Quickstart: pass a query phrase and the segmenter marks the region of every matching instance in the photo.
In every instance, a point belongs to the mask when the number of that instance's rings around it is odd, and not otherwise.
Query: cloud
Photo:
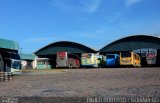
[[[65,8],[69,6],[67,5],[61,0],[52,0],[52,5],[56,7],[58,7]]]
[[[39,42],[51,40],[51,38],[39,37],[35,38],[31,38],[27,40],[24,41],[24,43],[28,43]]]
[[[106,30],[103,29],[105,28],[98,28],[96,29],[95,29],[89,32],[90,31],[73,31],[69,33],[68,32],[68,37],[71,38],[76,38],[77,40],[77,38],[81,40],[84,39],[95,39],[100,40],[98,39],[103,39],[102,36],[106,35]]]
[[[53,41],[53,38],[47,37],[36,37],[34,38],[25,39],[22,41],[20,41],[20,47],[23,47],[23,53],[33,53],[33,51],[35,51],[47,44],[49,44],[46,42]],[[22,50],[21,51],[22,53]]]
[[[75,11],[75,5],[70,4],[68,1],[69,0],[51,0],[51,5],[54,6],[54,7],[59,9],[60,10],[67,12],[73,12],[74,9]]]
[[[140,2],[141,1],[143,0],[125,0],[125,5],[126,7],[130,7]]]
[[[67,11],[71,10],[72,12],[72,10],[81,11],[89,13],[95,13],[98,9],[100,7],[101,3],[102,0],[80,0],[77,2],[74,1],[76,0],[71,0],[72,2],[71,4],[69,1],[65,0],[51,0],[53,6],[59,8],[63,10],[67,10]],[[79,3],[75,5],[74,3]]]
[[[113,23],[111,24],[116,23],[116,24],[121,23],[119,22],[127,18],[128,19],[126,15],[132,11],[128,10],[133,6],[143,1],[144,0],[123,0],[122,4],[123,3],[124,4],[122,8],[119,8],[115,10],[111,10],[113,11],[111,12],[110,13],[106,15],[105,19],[106,19],[108,23]]]
[[[101,0],[85,0],[80,2],[83,6],[84,8],[82,9],[86,12],[91,13],[95,13],[97,11],[101,4]]]
[[[80,33],[76,34],[78,35],[74,35],[74,37],[81,38],[85,38],[94,39],[98,37],[98,36],[95,35],[88,32],[82,32]]]
[[[44,42],[54,40],[56,38],[48,37],[38,37],[34,38],[31,38],[23,41],[23,43],[27,44],[34,43]]]

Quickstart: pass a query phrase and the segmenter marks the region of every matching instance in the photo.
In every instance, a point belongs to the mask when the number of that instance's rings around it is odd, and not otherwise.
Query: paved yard
[[[57,97],[74,97],[107,96],[129,96],[150,97],[155,97],[160,96],[160,68],[108,68],[104,69],[68,69],[68,72],[56,73],[51,73],[47,75],[46,74],[40,75],[42,74],[36,75],[26,75],[14,76],[13,81],[7,82],[0,82],[0,97],[8,96],[11,97],[21,96],[24,97]]]

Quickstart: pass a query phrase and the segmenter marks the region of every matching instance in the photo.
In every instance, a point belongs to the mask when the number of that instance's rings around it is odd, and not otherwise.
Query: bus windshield
[[[12,64],[11,67],[15,69],[20,69],[21,67],[21,61],[17,60],[12,60]]]
[[[131,53],[129,52],[122,52],[121,55],[121,57],[131,57]]]
[[[115,55],[107,55],[107,58],[112,59],[110,58],[115,58]]]
[[[87,58],[91,58],[92,56],[92,54],[84,53],[86,54],[82,54],[82,58],[87,59]]]

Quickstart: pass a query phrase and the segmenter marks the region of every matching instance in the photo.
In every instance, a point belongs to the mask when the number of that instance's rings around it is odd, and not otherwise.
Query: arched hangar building
[[[60,42],[55,42],[48,45],[42,48],[35,52],[35,56],[36,55],[41,58],[48,58],[50,59],[52,63],[52,67],[55,67],[56,65],[56,53],[59,51],[64,51],[78,55],[80,57],[82,53],[96,53],[97,51],[86,46],[75,42],[65,41],[58,41]]]
[[[67,41],[61,41],[50,44],[42,48],[35,52],[35,53],[38,57],[45,58],[49,58],[53,60],[53,65],[55,65],[56,61],[56,53],[59,51],[65,51],[76,54],[80,56],[83,53],[94,53],[99,52],[100,54],[104,54],[104,55],[108,53],[118,53],[124,51],[134,51],[136,50],[141,56],[142,57],[142,53],[143,51],[147,52],[149,49],[150,48],[156,49],[157,51],[157,60],[156,64],[160,64],[160,38],[154,36],[144,35],[133,35],[135,36],[130,36],[123,38],[122,38],[111,43],[105,46],[101,49],[98,51],[97,51],[86,46],[78,43]],[[143,60],[142,64],[146,65],[145,57],[141,59]]]
[[[118,53],[124,51],[134,51],[136,52],[141,56],[142,66],[147,66],[146,59],[145,55],[143,54],[148,53],[149,53],[150,48],[151,49],[153,49],[157,50],[157,57],[156,64],[160,66],[160,38],[155,36],[143,35],[133,35],[135,36],[131,36],[120,39],[113,42],[107,45],[106,46],[99,50],[100,54],[114,53]]]

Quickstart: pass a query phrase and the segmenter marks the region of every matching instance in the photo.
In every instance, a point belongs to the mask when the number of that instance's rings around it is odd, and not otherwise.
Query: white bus
[[[77,55],[63,51],[59,51],[58,53],[57,51],[56,65],[56,67],[62,67],[75,68],[79,68],[80,67],[80,63],[79,58]]]
[[[82,67],[99,67],[103,58],[103,56],[98,54],[92,53],[82,53],[81,58],[81,63]]]
[[[13,74],[21,74],[21,70],[20,72],[21,66],[21,60],[19,54],[11,52],[4,51],[0,51],[0,71],[7,72],[11,72]]]

